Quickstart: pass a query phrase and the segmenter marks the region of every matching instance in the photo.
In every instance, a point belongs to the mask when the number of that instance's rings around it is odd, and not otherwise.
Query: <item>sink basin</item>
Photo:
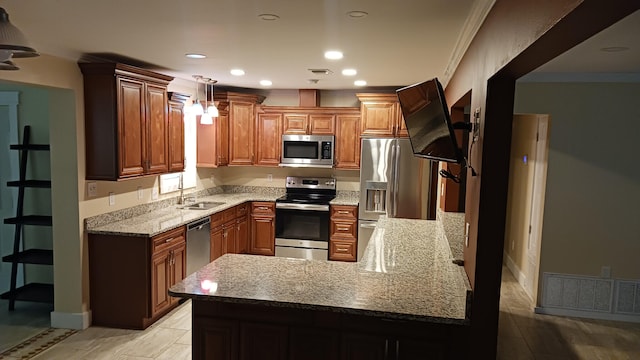
[[[180,209],[193,210],[206,210],[225,204],[222,202],[202,201],[203,202],[199,202],[192,204],[184,205],[179,207]]]

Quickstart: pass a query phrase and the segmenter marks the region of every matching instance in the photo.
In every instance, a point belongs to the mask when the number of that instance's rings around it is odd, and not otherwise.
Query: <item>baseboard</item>
[[[640,323],[640,316],[611,313],[586,311],[575,310],[555,308],[541,307],[535,307],[534,312],[540,314],[559,316],[574,317],[594,319],[603,320],[620,321],[627,322]]]
[[[85,329],[89,327],[91,323],[91,312],[73,313],[69,313],[53,311],[50,315],[51,321],[51,327],[58,328],[81,330]]]

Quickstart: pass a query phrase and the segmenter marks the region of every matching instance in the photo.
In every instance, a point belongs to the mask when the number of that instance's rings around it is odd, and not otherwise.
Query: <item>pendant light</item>
[[[35,49],[30,46],[23,33],[16,27],[10,23],[8,14],[4,8],[0,8],[0,50],[6,50],[11,51],[13,58],[35,57],[40,55]],[[6,59],[2,61],[9,60],[10,59]]]
[[[204,111],[204,109],[202,105],[199,101],[198,94],[198,81],[202,79],[202,75],[192,75],[195,80],[196,87],[195,96],[195,100],[194,100],[190,110],[192,114],[196,116],[203,115]]]
[[[212,84],[211,97],[211,103],[207,108],[207,113],[208,113],[213,117],[217,117],[219,116],[219,112],[216,106],[215,107],[214,96],[214,84],[218,82],[215,80],[210,80],[211,86]]]
[[[205,85],[205,105],[206,109],[201,116],[200,121],[201,124],[207,125],[211,125],[213,124],[213,120],[211,115],[208,111],[208,105],[207,107],[208,99],[207,92],[208,84],[210,80],[209,78],[204,78],[203,81]]]
[[[19,70],[19,67],[14,64],[11,60],[8,60],[0,62],[0,70]]]

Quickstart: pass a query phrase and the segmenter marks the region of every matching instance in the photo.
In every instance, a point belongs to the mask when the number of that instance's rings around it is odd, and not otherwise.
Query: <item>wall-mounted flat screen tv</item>
[[[423,157],[433,160],[458,163],[463,163],[460,149],[458,147],[442,87],[438,79],[433,79],[396,90],[408,132],[414,156]]]

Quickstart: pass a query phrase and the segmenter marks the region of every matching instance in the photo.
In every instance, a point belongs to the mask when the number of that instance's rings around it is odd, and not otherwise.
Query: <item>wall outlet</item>
[[[273,175],[271,174],[267,174],[267,180],[268,182],[272,182],[273,180]]]
[[[611,270],[610,266],[602,266],[601,269],[601,277],[604,278],[610,278],[611,276]]]
[[[137,189],[137,194],[138,200],[139,200],[143,199],[144,193],[144,192],[142,188],[143,187],[138,186]]]
[[[87,193],[88,197],[96,197],[97,195],[97,183],[95,182],[91,182],[87,183]]]
[[[111,206],[115,205],[115,194],[112,192],[110,192],[109,195],[109,206]]]
[[[152,200],[158,200],[159,194],[158,188],[154,186],[152,189]]]

